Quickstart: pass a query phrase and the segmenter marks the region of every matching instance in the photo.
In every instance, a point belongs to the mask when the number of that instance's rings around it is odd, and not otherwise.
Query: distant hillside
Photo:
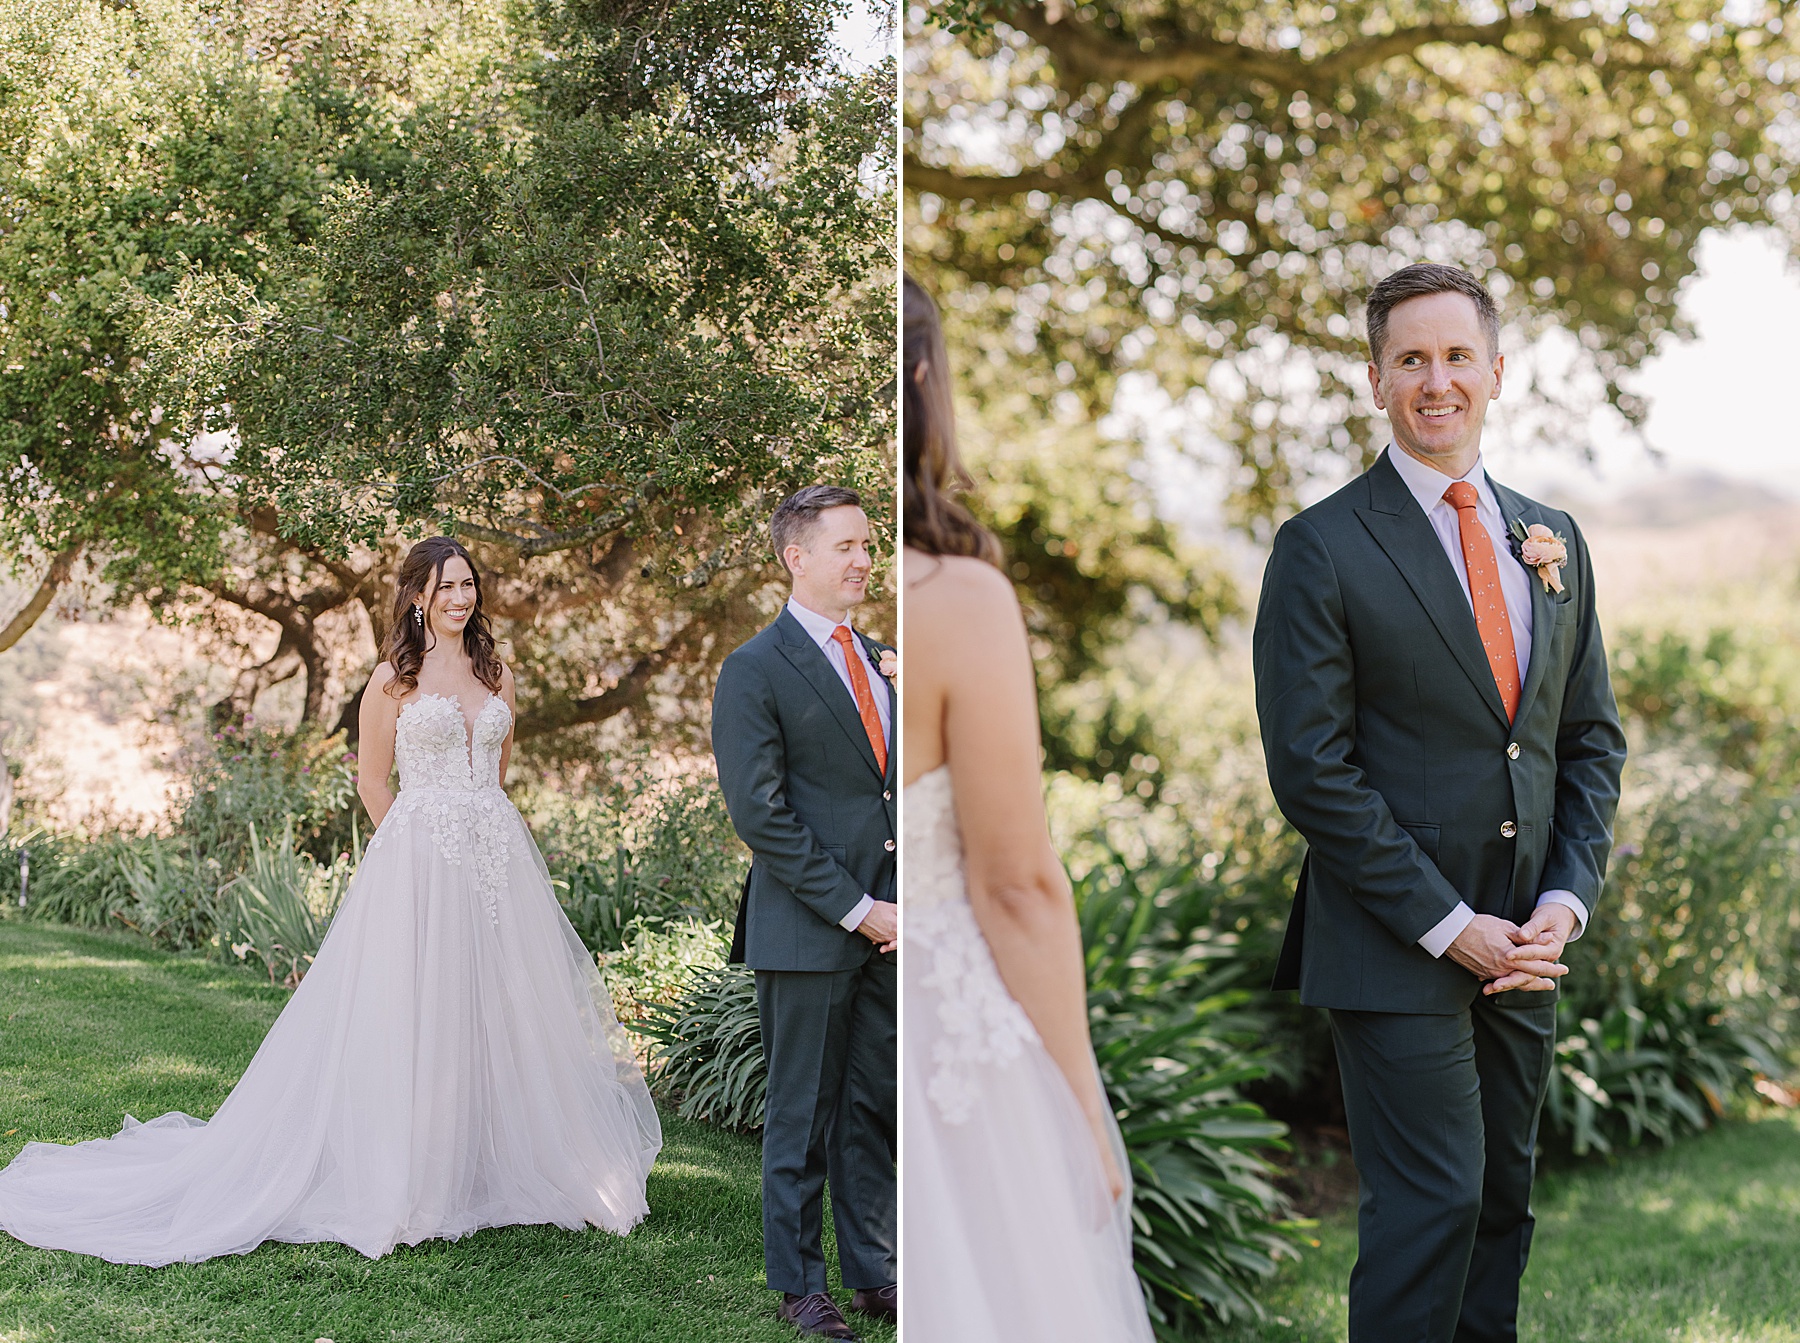
[[[1569,509],[1584,529],[1595,525],[1618,528],[1665,528],[1687,526],[1738,513],[1782,508],[1794,502],[1788,495],[1740,478],[1731,478],[1708,472],[1682,472],[1644,483],[1613,499],[1598,500],[1591,497],[1554,499],[1556,506]]]

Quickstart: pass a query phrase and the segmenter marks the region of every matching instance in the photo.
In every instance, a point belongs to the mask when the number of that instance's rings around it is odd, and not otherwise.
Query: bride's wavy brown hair
[[[476,677],[491,693],[500,693],[502,665],[496,653],[490,622],[482,607],[481,573],[467,549],[455,539],[439,536],[420,541],[409,550],[400,568],[389,630],[380,653],[396,672],[384,690],[396,699],[414,690],[427,648],[428,627],[413,618],[412,605],[429,606],[447,560],[458,556],[468,564],[475,581],[476,603],[462,633],[463,647]]]
[[[902,507],[904,543],[928,554],[969,556],[1003,567],[999,541],[954,497],[973,486],[956,448],[949,365],[938,310],[932,298],[908,275],[904,280],[903,342],[904,358],[904,470]]]

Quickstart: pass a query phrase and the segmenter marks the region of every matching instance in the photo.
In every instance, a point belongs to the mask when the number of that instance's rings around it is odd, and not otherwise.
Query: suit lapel
[[[1532,655],[1522,690],[1517,722],[1523,721],[1545,677],[1553,652],[1552,646],[1556,630],[1554,604],[1535,570],[1526,567],[1532,610]],[[1509,528],[1513,519],[1522,519],[1526,524],[1539,523],[1549,524],[1538,509],[1500,485],[1489,476],[1488,480],[1501,507],[1503,521]]]
[[[1370,508],[1356,508],[1357,516],[1389,556],[1478,692],[1504,724],[1509,720],[1476,626],[1470,603],[1433,528],[1403,480],[1384,454],[1367,474],[1371,497]]]
[[[875,754],[850,691],[846,688],[824,653],[785,608],[776,622],[781,652],[825,702],[872,772],[881,773]],[[889,751],[890,763],[894,753]]]

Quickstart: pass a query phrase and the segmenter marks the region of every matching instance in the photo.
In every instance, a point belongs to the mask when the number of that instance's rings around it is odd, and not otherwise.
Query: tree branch
[[[613,686],[600,695],[544,704],[520,716],[515,727],[515,740],[525,740],[573,726],[604,721],[642,701],[656,675],[667,663],[673,650],[671,646],[640,657]]]
[[[68,580],[74,563],[81,553],[85,543],[78,542],[53,557],[46,573],[32,597],[0,632],[0,652],[4,652],[18,642],[50,606],[60,588]]]
[[[299,672],[305,673],[305,695],[301,722],[316,722],[323,711],[326,675],[325,657],[317,645],[316,616],[352,601],[351,595],[317,589],[297,599],[256,582],[246,590],[220,580],[207,587],[215,596],[273,621],[281,631],[277,649],[267,662],[241,672],[228,699],[234,714],[240,717],[249,712],[257,694]]]
[[[1151,47],[1107,34],[1094,25],[1065,18],[1052,21],[1036,6],[1021,6],[1007,22],[1051,52],[1060,71],[1090,82],[1133,84],[1144,92],[1110,129],[1081,150],[1007,175],[979,174],[922,162],[909,153],[904,174],[907,186],[951,199],[987,202],[1038,191],[1062,195],[1094,189],[1113,170],[1144,165],[1141,139],[1162,99],[1147,93],[1150,89],[1188,87],[1203,79],[1226,77],[1242,82],[1261,81],[1286,92],[1302,91],[1322,97],[1360,73],[1433,44],[1500,47],[1514,34],[1533,34],[1586,59],[1591,56],[1579,39],[1584,27],[1542,9],[1481,24],[1430,22],[1351,42],[1314,58],[1201,36],[1158,41]],[[1611,45],[1651,56],[1650,48],[1633,39],[1614,35]]]
[[[618,530],[640,512],[652,489],[647,486],[639,494],[589,524],[535,537],[529,537],[467,521],[456,521],[451,525],[457,534],[466,538],[508,547],[527,558],[569,550]]]

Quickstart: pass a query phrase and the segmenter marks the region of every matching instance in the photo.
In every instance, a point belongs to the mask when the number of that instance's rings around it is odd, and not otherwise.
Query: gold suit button
[[[1514,822],[1509,820],[1501,824],[1500,828],[1500,832],[1502,836],[1509,839],[1515,837],[1517,832],[1517,828]]]
[[[1520,748],[1517,742],[1510,742],[1506,748],[1506,753],[1509,759],[1517,760],[1521,753]]]
[[[884,849],[890,852],[894,851],[896,847],[896,842],[891,839],[884,842]]]

